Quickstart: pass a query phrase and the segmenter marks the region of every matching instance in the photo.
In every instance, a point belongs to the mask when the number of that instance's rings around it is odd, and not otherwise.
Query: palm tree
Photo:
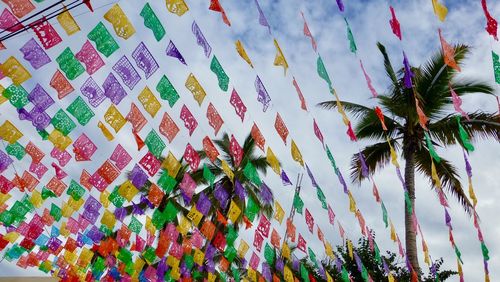
[[[450,87],[460,96],[468,94],[494,94],[493,88],[486,83],[469,78],[458,77],[456,71],[445,64],[442,52],[437,52],[425,65],[411,68],[415,75],[412,88],[404,88],[404,69],[395,72],[384,46],[378,42],[378,47],[384,58],[385,71],[391,82],[386,93],[379,95],[377,99],[385,115],[383,116],[387,130],[383,130],[376,111],[369,107],[349,102],[341,101],[344,109],[359,119],[355,125],[356,136],[360,139],[370,139],[380,142],[366,147],[362,151],[370,176],[387,164],[391,158],[390,147],[400,152],[406,162],[404,174],[405,181],[412,207],[415,202],[415,169],[432,181],[431,174],[431,161],[430,153],[425,141],[424,129],[419,122],[416,100],[428,118],[426,126],[433,145],[442,147],[458,144],[464,148],[464,143],[460,137],[458,120],[472,140],[480,138],[493,138],[499,141],[500,121],[498,114],[479,111],[468,113],[469,120],[456,116],[451,110],[452,101]],[[456,168],[449,161],[442,159],[436,166],[438,176],[447,192],[454,195],[468,213],[474,212],[473,207],[462,188]],[[416,239],[408,204],[405,200],[405,227],[406,251],[413,268],[419,273]],[[360,182],[367,177],[362,174],[362,166],[359,153],[352,156],[351,169],[351,177],[354,182]],[[469,46],[457,45],[454,47],[456,63],[461,64],[469,51]],[[337,106],[336,101],[327,101],[319,104],[322,108],[331,109]]]

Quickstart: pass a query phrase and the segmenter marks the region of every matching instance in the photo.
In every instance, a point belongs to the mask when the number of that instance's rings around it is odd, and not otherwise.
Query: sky
[[[434,15],[431,0],[401,1],[345,1],[346,14],[340,14],[334,0],[301,1],[297,0],[259,1],[271,27],[272,35],[258,23],[258,13],[253,1],[221,1],[232,27],[225,26],[219,13],[208,10],[209,1],[186,1],[190,9],[182,18],[168,12],[163,1],[150,1],[166,30],[166,36],[157,43],[151,32],[145,28],[139,13],[146,1],[118,1],[138,32],[127,40],[117,37],[112,28],[102,17],[114,1],[94,3],[96,10],[92,16],[82,7],[72,12],[83,30],[68,38],[57,22],[52,22],[65,41],[47,52],[54,59],[67,45],[76,53],[85,41],[87,33],[102,20],[121,48],[106,60],[106,65],[91,77],[101,86],[115,62],[124,54],[131,59],[131,52],[143,40],[160,65],[160,70],[147,80],[141,72],[141,80],[118,107],[125,116],[133,100],[141,108],[136,97],[146,85],[153,90],[162,75],[166,75],[182,96],[172,109],[166,103],[154,119],[150,119],[140,135],[144,138],[153,127],[157,131],[164,111],[173,118],[181,130],[175,140],[165,148],[164,155],[170,150],[180,158],[187,142],[199,149],[204,136],[217,137],[223,132],[232,133],[241,144],[255,121],[284,169],[295,184],[297,174],[303,173],[301,196],[327,240],[334,244],[341,243],[337,223],[333,227],[328,223],[326,210],[322,209],[307,174],[290,156],[290,144],[292,139],[296,142],[305,160],[334,210],[348,237],[355,240],[361,236],[357,220],[349,211],[349,204],[321,146],[312,131],[312,119],[316,119],[344,177],[348,180],[350,157],[370,142],[351,142],[345,132],[341,117],[337,112],[317,108],[317,103],[333,99],[326,84],[316,73],[316,54],[311,47],[310,39],[303,35],[302,11],[318,44],[318,48],[340,99],[372,106],[376,106],[358,64],[361,59],[379,94],[385,92],[390,81],[385,75],[382,58],[375,42],[384,43],[395,67],[402,67],[402,49],[413,66],[422,65],[440,46],[437,29],[441,28],[447,41],[451,43],[463,43],[473,47],[460,75],[476,78],[494,84],[490,50],[500,51],[500,45],[484,31],[485,20],[480,1],[442,1],[449,7],[449,15],[443,23]],[[500,208],[494,201],[500,197],[496,178],[500,159],[498,143],[492,140],[479,140],[470,156],[474,174],[473,181],[479,203],[477,208],[485,241],[490,251],[490,275],[492,282],[499,276],[500,254],[499,227],[495,218]],[[456,269],[454,252],[450,245],[442,207],[428,180],[418,175],[416,182],[416,212],[433,260],[444,257],[446,269]],[[91,163],[76,163],[76,167],[64,167],[70,178],[78,180],[83,168],[93,172],[119,143],[134,156],[128,170],[145,154],[145,149],[138,153],[128,124],[116,134],[114,142],[108,142],[96,128],[111,101],[107,100],[93,111],[97,114],[86,127],[79,126],[70,135],[74,140],[84,131],[99,148]],[[481,251],[472,220],[451,196],[449,202],[455,240],[462,253],[465,281],[475,281],[483,277]],[[375,231],[380,249],[397,252],[397,246],[390,241],[389,230],[384,228],[379,205],[373,199],[370,182],[359,185],[348,183],[368,226]],[[404,241],[403,193],[393,168],[389,167],[375,175],[374,179],[400,238]],[[7,50],[0,51],[0,62],[14,55],[32,72],[33,78],[23,85],[29,92],[37,82],[47,89],[52,74],[58,66],[55,62],[45,66],[46,71],[34,71],[17,50],[35,34],[29,32],[6,41]],[[191,31],[192,20],[196,21],[230,79],[229,92],[220,91],[215,75],[210,71],[210,59],[206,57]],[[285,210],[289,212],[293,196],[293,186],[283,186],[278,176],[270,171],[263,178]],[[28,122],[20,122],[12,106],[5,102],[1,107],[0,124],[7,119],[14,121],[26,135],[18,142],[25,144],[30,140],[40,140]],[[463,98],[465,111],[483,110],[493,112],[498,109],[492,96],[471,95]],[[453,162],[460,172],[462,184],[466,185],[465,167],[460,147],[437,148],[439,155]],[[189,73],[193,73],[208,93],[200,108],[183,84]],[[307,229],[304,218],[297,214],[294,220],[298,230],[321,259],[324,255],[322,244]],[[209,101],[216,107],[225,122],[221,131],[215,136],[204,115]],[[272,106],[264,113],[257,99],[254,83],[257,74],[272,98]],[[178,116],[183,104],[187,105],[200,125],[190,137]],[[248,109],[243,123],[229,104],[230,91],[235,87]],[[44,275],[36,270],[25,271],[4,260],[0,265],[0,275]],[[290,132],[286,146],[273,128],[276,112],[281,115]],[[388,22],[390,18],[389,5],[394,6],[403,34],[402,43],[393,35]],[[278,42],[290,66],[285,76],[282,68],[273,65],[275,55],[274,37]],[[186,67],[164,53],[171,39],[187,61]],[[233,43],[241,39],[255,68],[250,68],[237,54]],[[358,47],[357,55],[350,53],[343,16],[348,20]],[[65,109],[80,93],[75,91],[48,109],[53,114],[60,108]],[[292,81],[294,76],[307,102],[308,112],[302,111]],[[494,18],[500,19],[500,2],[488,1],[490,12]],[[17,170],[28,170],[30,157],[15,162]],[[71,83],[78,88],[89,75],[84,74]],[[241,236],[250,244],[253,240],[253,229]],[[37,142],[48,153],[53,148],[49,142]],[[285,226],[274,221],[272,226],[283,234]],[[50,169],[41,182],[49,180],[54,171]],[[43,204],[60,203],[66,199],[54,199]],[[420,265],[424,266],[421,248],[419,248]],[[3,86],[9,86],[8,78],[0,81]],[[5,174],[11,176],[15,172],[12,167]],[[20,192],[7,202],[13,203]],[[50,167],[49,155],[44,161]],[[98,197],[96,189],[90,193]],[[122,174],[116,183],[125,178]]]

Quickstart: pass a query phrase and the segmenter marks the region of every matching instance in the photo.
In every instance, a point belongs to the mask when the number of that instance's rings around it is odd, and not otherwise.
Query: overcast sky
[[[399,1],[345,1],[346,13],[341,15],[334,0],[301,1],[297,0],[269,1],[261,0],[260,4],[271,26],[272,35],[258,23],[258,13],[253,0],[221,2],[232,25],[226,27],[219,13],[208,10],[209,1],[186,1],[191,10],[181,17],[168,12],[163,1],[149,1],[166,29],[166,36],[157,43],[149,29],[145,29],[139,13],[146,1],[119,1],[138,32],[127,40],[117,37],[111,25],[101,17],[112,6],[102,4],[113,2],[108,0],[94,4],[96,10],[92,17],[82,7],[73,12],[83,31],[68,38],[54,21],[54,26],[64,39],[63,43],[47,51],[54,61],[36,72],[24,59],[18,49],[33,37],[34,33],[26,33],[4,42],[8,49],[0,52],[0,62],[14,55],[32,72],[33,78],[23,85],[29,92],[37,82],[50,91],[49,81],[57,66],[54,59],[69,45],[75,54],[85,42],[87,33],[101,20],[119,43],[120,49],[104,61],[106,65],[92,76],[99,85],[103,83],[115,62],[125,54],[132,62],[131,53],[142,40],[159,62],[160,70],[147,80],[141,72],[141,80],[118,107],[124,116],[128,112],[131,102],[135,102],[147,116],[136,97],[146,85],[153,91],[162,75],[166,75],[182,96],[172,109],[165,102],[155,118],[150,120],[139,134],[144,138],[153,127],[157,131],[164,112],[168,112],[181,130],[172,144],[167,144],[164,154],[171,150],[177,157],[181,157],[187,142],[200,149],[203,136],[215,137],[213,131],[204,115],[210,101],[225,121],[218,138],[223,131],[234,135],[241,143],[255,121],[295,185],[296,174],[305,172],[290,156],[291,139],[295,141],[343,226],[348,237],[355,240],[361,236],[357,220],[349,211],[349,202],[338,181],[319,142],[313,134],[312,119],[316,119],[344,177],[348,180],[350,157],[367,143],[352,143],[349,139],[339,113],[316,108],[317,103],[331,99],[326,83],[316,75],[317,54],[312,50],[310,40],[303,36],[303,22],[299,12],[303,11],[334,86],[342,99],[375,106],[358,64],[361,58],[377,92],[384,92],[389,83],[384,71],[382,58],[376,47],[377,40],[386,45],[393,64],[397,67],[402,66],[402,49],[412,65],[419,66],[440,47],[437,29],[441,28],[447,41],[464,43],[473,47],[462,74],[494,83],[491,59],[491,48],[500,53],[500,45],[485,32],[485,19],[479,1],[445,1],[450,13],[443,24],[433,14],[431,0]],[[474,175],[473,180],[479,202],[477,207],[485,240],[490,252],[490,275],[493,282],[499,276],[500,248],[498,221],[495,217],[500,211],[495,202],[500,196],[495,175],[499,173],[500,151],[495,141],[479,141],[470,157]],[[442,207],[426,179],[417,177],[417,214],[433,260],[443,256],[447,268],[456,269],[455,256],[449,242]],[[99,147],[91,165],[85,162],[74,162],[64,168],[69,175],[64,181],[78,180],[82,169],[92,172],[109,156],[119,142],[130,152],[134,159],[125,170],[129,170],[145,153],[146,147],[138,154],[129,123],[108,143],[96,126],[111,102],[107,100],[93,111],[97,114],[86,127],[79,126],[69,135],[74,141],[84,131]],[[476,281],[483,276],[481,251],[472,220],[450,196],[451,213],[455,240],[462,253],[466,281]],[[369,227],[375,230],[380,249],[397,251],[397,246],[390,241],[389,230],[384,228],[379,205],[374,201],[369,182],[359,186],[348,184]],[[403,192],[391,166],[374,177],[400,238],[404,242]],[[333,228],[326,219],[328,213],[320,207],[315,191],[306,175],[303,182],[302,198],[328,240],[333,244],[341,243],[337,223]],[[210,61],[197,44],[191,29],[193,19],[197,22],[230,79],[229,92],[220,91],[215,75],[210,71]],[[41,142],[29,122],[19,120],[12,106],[6,103],[1,106],[0,124],[7,119],[12,121],[26,134],[19,142],[25,146],[29,140],[36,140],[38,146],[48,152],[53,148],[49,141]],[[264,178],[287,213],[292,205],[293,186],[282,186],[280,178],[271,171]],[[492,112],[497,110],[495,98],[472,95],[463,99],[465,111],[483,110]],[[185,79],[192,71],[208,94],[200,108],[184,86]],[[457,147],[438,148],[439,155],[454,162],[466,186],[465,168],[461,149]],[[315,236],[308,232],[303,216],[297,215],[295,219],[298,230],[321,259],[325,252]],[[272,105],[264,114],[253,85],[258,74],[272,98]],[[191,137],[179,118],[180,109],[184,103],[198,120],[199,126]],[[248,109],[243,124],[229,103],[230,91],[235,87]],[[42,275],[38,270],[22,271],[15,264],[4,261],[0,265],[0,275]],[[290,67],[285,77],[282,68],[273,66],[275,51],[273,37],[277,39]],[[390,18],[389,5],[394,5],[404,37],[402,43],[393,35],[388,22]],[[274,128],[274,120],[279,111],[290,132],[286,147]],[[187,61],[187,67],[164,53],[171,39]],[[237,39],[242,41],[256,69],[251,68],[237,55],[234,44]],[[343,15],[348,19],[358,47],[357,57],[350,52]],[[81,92],[75,91],[47,110],[51,116],[60,108],[65,109]],[[296,78],[306,99],[309,112],[302,111],[291,78]],[[53,161],[48,154],[43,161],[50,169],[40,182],[45,183],[55,174],[49,163]],[[500,19],[500,2],[488,1],[492,16]],[[15,164],[18,171],[28,170],[31,159],[27,156]],[[84,74],[71,83],[77,90],[89,75]],[[285,226],[274,221],[272,225],[284,235]],[[253,240],[253,229],[243,236],[250,244]],[[47,200],[44,206],[48,206],[62,200]],[[14,172],[12,166],[5,174],[11,178]],[[423,256],[419,247],[419,255],[423,266]],[[0,84],[9,86],[5,78]],[[98,198],[96,189],[90,193]],[[125,179],[121,175],[116,184]]]

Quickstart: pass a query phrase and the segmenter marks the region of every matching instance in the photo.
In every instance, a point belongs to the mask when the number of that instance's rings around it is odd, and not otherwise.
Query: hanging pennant
[[[406,88],[412,88],[413,86],[412,80],[415,76],[411,69],[411,67],[404,51],[403,52],[404,59],[403,61],[405,74],[404,75],[404,83]]]
[[[286,142],[289,132],[286,126],[279,113],[277,113],[274,126],[277,132],[285,144],[286,146],[287,142]]]
[[[258,0],[255,0],[255,2],[259,15],[259,24],[268,28],[268,31],[270,35],[271,33],[271,28],[260,6]]]
[[[185,2],[184,0],[165,0],[168,11],[179,16],[181,16],[186,12],[190,9],[189,8]]]
[[[80,89],[80,92],[81,90],[83,96],[87,97],[90,104],[95,108],[97,107],[104,101],[106,97],[104,94],[104,92],[90,76],[82,85]]]
[[[214,135],[218,135],[217,134],[219,131],[224,122],[214,106],[213,105],[212,103],[209,103],[209,107],[208,105],[206,116],[209,122],[209,124],[214,130]]]
[[[93,41],[96,45],[97,50],[101,53],[106,57],[108,57],[112,54],[119,49],[119,45],[117,43],[106,28],[102,22],[99,22],[88,34],[87,36],[90,41]]]
[[[296,144],[292,138],[291,149],[291,154],[293,159],[299,163],[302,167],[304,166],[304,162],[303,161],[302,156]]]
[[[244,153],[242,148],[237,141],[234,136],[235,135],[231,135],[231,138],[229,146],[229,151],[231,155],[233,158],[234,163],[234,167],[239,167],[240,164],[243,158],[243,155]]]
[[[392,17],[390,21],[389,21],[393,34],[397,36],[400,39],[398,40],[402,40],[402,36],[400,26],[400,24],[396,16],[394,8],[391,6],[390,5],[390,9]]]
[[[185,150],[184,154],[184,158],[186,162],[188,162],[192,171],[196,171],[198,168],[200,162],[200,158],[198,154],[194,148],[188,143]]]
[[[469,151],[474,151],[474,147],[471,142],[468,134],[463,127],[461,123],[460,118],[459,116],[456,116],[456,118],[458,126],[460,138],[462,142],[465,149]]]
[[[428,118],[427,117],[421,108],[419,104],[420,104],[418,99],[416,97],[415,100],[416,109],[418,116],[420,125],[424,130],[428,130],[427,129]]]
[[[367,73],[365,69],[361,60],[360,61],[360,65],[366,81],[367,85],[369,89],[372,94],[373,97],[376,98],[378,94],[377,93],[374,87],[373,87],[371,79]]]
[[[451,86],[451,84],[449,84],[450,94],[451,94],[454,107],[455,111],[459,113],[465,118],[469,121],[470,121],[470,119],[467,113],[461,108],[462,102],[461,98],[456,93]]]
[[[189,132],[190,137],[198,125],[198,123],[195,118],[191,113],[188,108],[184,105],[183,104],[180,115],[181,120],[183,120],[185,126],[188,130]]]
[[[38,69],[47,64],[51,62],[51,60],[49,57],[43,49],[36,41],[36,40],[32,38],[27,42],[19,49],[23,54],[23,58],[30,63],[33,68],[37,70]]]
[[[0,15],[0,29],[5,30],[11,32],[15,32],[21,30],[24,26],[19,21],[9,10],[5,8]]]
[[[13,83],[17,85],[20,85],[27,80],[31,78],[31,74],[28,71],[15,57],[11,56],[5,61],[5,62],[0,65],[0,71],[3,75],[8,77],[11,78]]]
[[[257,146],[263,151],[264,151],[265,142],[266,142],[264,137],[255,122],[254,123],[251,130],[251,134],[252,138]]]
[[[314,219],[312,215],[306,207],[305,212],[305,216],[306,224],[308,228],[308,229],[311,233],[315,233],[313,232],[314,226]]]
[[[180,52],[176,47],[172,41],[170,40],[166,50],[166,55],[172,57],[177,58],[182,64],[187,65],[184,58]]]
[[[486,31],[492,36],[494,37],[494,39],[498,41],[497,33],[498,25],[497,21],[491,16],[488,10],[486,0],[481,0],[482,7],[487,21]]]
[[[50,82],[50,86],[56,90],[58,95],[58,98],[61,99],[68,95],[69,94],[74,91],[74,89],[70,83],[62,73],[58,70],[56,70],[56,71],[52,77]],[[1,65],[0,68],[1,70]]]
[[[149,3],[146,3],[140,13],[140,15],[143,19],[145,27],[151,30],[152,31],[155,38],[158,42],[163,38],[166,32],[163,26],[151,7]]]
[[[147,79],[154,74],[159,67],[158,63],[156,61],[146,46],[143,42],[141,42],[132,53],[132,57],[133,57],[138,67],[145,73],[146,79]]]
[[[239,40],[235,41],[236,49],[241,58],[245,60],[249,66],[250,65],[253,69],[253,65],[243,46],[242,42]]]
[[[213,73],[217,76],[219,86],[224,92],[228,90],[229,80],[229,78],[223,69],[218,60],[216,56],[214,55],[211,62],[210,68]]]
[[[318,56],[317,63],[317,72],[320,77],[326,81],[330,89],[332,88],[332,82],[325,67],[322,59],[321,56]]]
[[[121,78],[124,84],[131,90],[135,89],[134,88],[141,79],[140,75],[132,65],[128,58],[124,54],[117,62],[113,67],[113,69]]]
[[[208,42],[205,38],[196,22],[194,21],[193,20],[192,27],[192,31],[196,38],[197,42],[197,44],[203,48],[205,56],[209,59],[212,49]]]
[[[138,96],[138,99],[146,111],[154,118],[156,115],[161,106],[160,102],[158,100],[148,87],[146,86],[141,92]]]
[[[279,162],[277,158],[272,150],[270,146],[267,149],[266,160],[274,172],[278,175],[280,175],[281,169]]]
[[[185,83],[185,87],[192,93],[194,98],[197,102],[200,107],[206,95],[206,92],[192,73],[190,73]]]
[[[233,89],[230,99],[230,104],[235,108],[236,114],[240,117],[242,122],[244,121],[245,114],[247,110],[247,109],[243,102],[234,88]]]
[[[104,94],[104,95],[110,99],[113,104],[117,105],[126,97],[128,93],[125,90],[121,85],[112,72],[110,72],[103,84]]]
[[[317,44],[314,38],[311,33],[306,20],[302,11],[301,10],[301,15],[303,19],[304,22],[303,33],[305,36],[310,38],[311,40],[312,47],[315,52],[317,52]]]
[[[156,87],[156,89],[160,94],[161,99],[168,101],[170,107],[172,108],[179,99],[180,97],[177,91],[172,84],[168,78],[164,75],[163,75]],[[190,77],[188,77],[186,84],[188,83]],[[204,92],[202,88],[202,92],[203,91],[201,94],[202,96]],[[203,97],[199,97],[199,98],[204,99],[204,95]],[[197,80],[194,78],[193,76],[194,80]]]
[[[432,4],[433,6],[434,12],[439,19],[439,20],[443,22],[445,19],[448,13],[448,11],[447,7],[443,4],[438,1],[440,0],[432,0]]]
[[[210,3],[209,10],[220,12],[222,16],[223,22],[229,26],[231,26],[231,24],[223,8],[219,2],[219,0],[210,0]]]
[[[257,99],[263,106],[263,112],[266,112],[270,104],[271,100],[271,98],[268,93],[266,89],[258,75],[257,75],[256,79],[255,84],[256,91],[258,95]]]
[[[126,120],[130,122],[132,125],[132,129],[134,132],[138,132],[146,125],[147,121],[143,114],[142,113],[136,105],[132,102],[131,104],[131,108],[129,112],[126,117]]]
[[[75,58],[77,59],[84,64],[86,68],[86,72],[90,75],[91,75],[101,68],[101,67],[105,65],[104,61],[102,59],[89,41],[87,40],[83,45],[81,49],[75,54]]]
[[[276,39],[274,39],[274,44],[276,48],[277,52],[275,57],[274,64],[276,66],[281,66],[283,67],[285,76],[286,76],[286,72],[288,68],[288,64],[286,59]]]
[[[116,133],[125,125],[126,121],[126,120],[116,107],[112,104],[110,106],[104,115],[104,118],[107,123],[114,129]]]
[[[350,26],[346,18],[344,16],[344,18],[346,25],[347,31],[347,35],[350,45],[350,51],[355,54],[356,54],[357,50],[357,48],[354,37],[351,30]]]
[[[385,120],[384,115],[380,107],[376,106],[375,109],[375,113],[377,116],[382,125],[383,130],[386,131],[388,130],[385,124]]]
[[[308,111],[305,99],[302,93],[300,88],[295,79],[295,77],[293,77],[293,81],[292,83],[295,88],[298,95],[299,99],[301,102],[301,109],[305,110],[303,111]]]
[[[49,49],[53,47],[62,42],[62,39],[57,32],[49,22],[45,16],[35,21],[29,25],[33,30],[45,49]]]
[[[218,151],[208,136],[206,136],[203,140],[203,149],[210,160],[211,162],[215,162],[218,156],[219,156],[219,152]]]
[[[461,70],[455,60],[455,51],[453,47],[448,44],[442,36],[442,34],[441,29],[438,29],[438,32],[442,48],[443,54],[444,63],[450,67],[460,72]]]
[[[500,58],[498,54],[493,51],[492,50],[492,55],[493,67],[494,75],[496,83],[500,84]],[[499,107],[499,112],[500,110],[500,103],[498,103]]]
[[[120,4],[116,3],[105,13],[103,17],[112,24],[116,34],[120,37],[127,39],[131,37],[136,32],[135,29],[130,21],[119,5]]]

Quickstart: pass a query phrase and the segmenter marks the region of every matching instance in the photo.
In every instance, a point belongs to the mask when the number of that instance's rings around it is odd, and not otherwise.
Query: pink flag
[[[230,146],[230,153],[234,160],[234,164],[237,168],[240,164],[242,160],[243,156],[243,150],[235,138],[234,135],[231,135]]]
[[[310,37],[313,50],[316,52],[317,52],[317,44],[314,38],[311,33],[306,20],[304,16],[303,12],[301,12],[302,17],[304,21],[304,26],[303,31],[305,36]]]
[[[198,169],[200,161],[200,158],[198,154],[194,148],[188,143],[185,150],[184,154],[184,158],[186,162],[188,162],[192,171],[194,171]]]
[[[373,97],[375,98],[377,97],[377,93],[372,84],[372,82],[363,65],[362,61],[360,59],[360,65],[362,70],[367,84],[369,89],[371,92]]]
[[[198,125],[198,124],[195,118],[184,104],[181,110],[180,117],[184,122],[185,127],[188,129],[190,137]]]
[[[322,134],[314,118],[313,121],[314,132],[316,136],[323,145],[324,147],[324,139]]]

